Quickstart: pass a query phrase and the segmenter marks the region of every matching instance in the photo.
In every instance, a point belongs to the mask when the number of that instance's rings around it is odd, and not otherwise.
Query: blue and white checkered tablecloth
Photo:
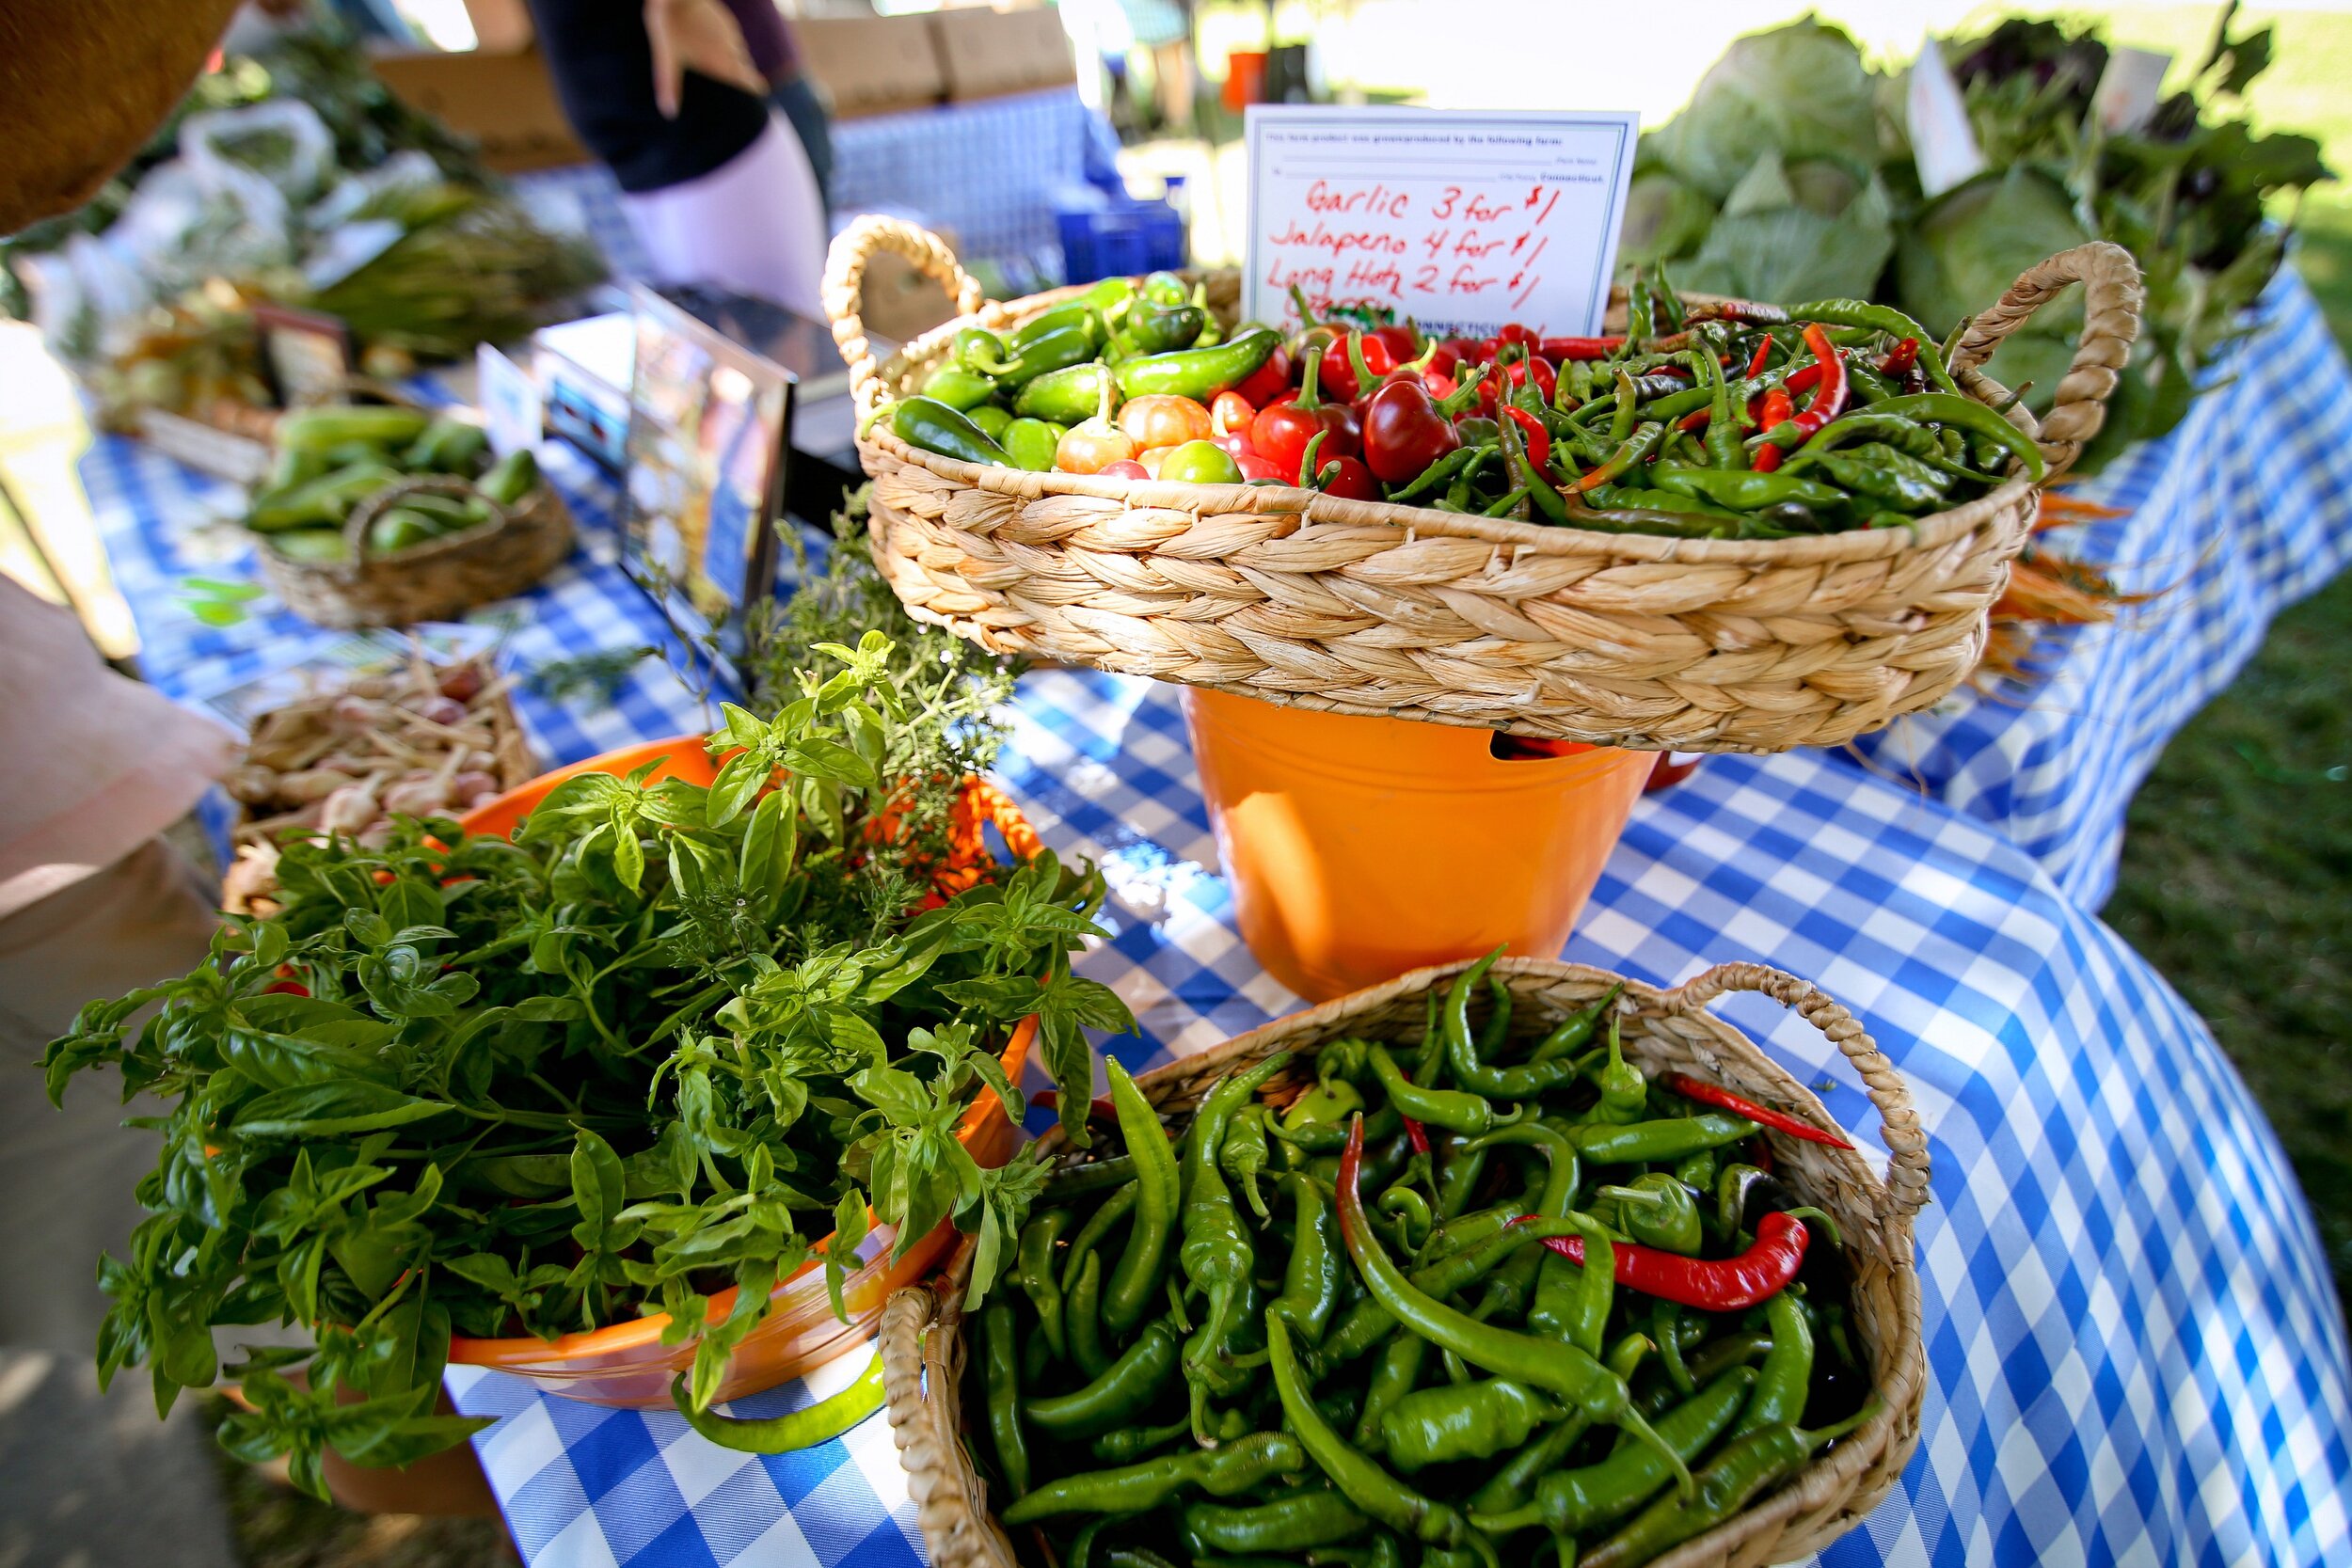
[[[2065,900],[2036,864],[1986,827],[1814,753],[1770,759],[1726,758],[1638,808],[1567,956],[1666,984],[1724,958],[1756,959],[1815,980],[1854,1009],[1907,1076],[1932,1141],[1934,1197],[1918,1232],[1931,1380],[1921,1450],[1896,1495],[1823,1559],[1834,1564],[2323,1563],[2352,1558],[2352,1366],[2316,1234],[2278,1145],[2211,1037],[2167,985],[2106,928]],[[727,1454],[693,1436],[673,1414],[602,1410],[541,1396],[510,1377],[459,1369],[449,1383],[462,1410],[501,1418],[475,1441],[526,1560],[533,1565],[912,1564],[923,1551],[882,1417],[818,1450],[773,1459]],[[1101,859],[1113,885],[1114,937],[1077,966],[1129,1000],[1148,1037],[1115,1048],[1136,1069],[1191,1053],[1299,1005],[1263,974],[1237,937],[1172,689],[1112,676],[1050,673],[1025,681],[1004,776],[1049,845]],[[1832,1046],[1752,996],[1721,1005],[1870,1144],[1877,1128],[1856,1079]],[[796,1386],[740,1402],[740,1413],[773,1414],[819,1393]]]
[[[241,623],[226,627],[206,626],[186,606],[189,578],[245,581],[257,574],[252,538],[235,523],[245,505],[240,487],[195,473],[135,440],[101,436],[82,461],[81,471],[117,584],[131,607],[141,640],[141,670],[159,689],[182,701],[205,696],[296,663],[348,635],[318,627],[265,598]],[[690,660],[685,646],[620,565],[612,488],[570,448],[550,442],[542,455],[573,507],[580,542],[572,557],[527,594],[485,607],[469,618],[502,627],[501,667],[519,673],[586,654],[650,647],[656,650],[621,679],[609,705],[590,697],[556,702],[521,685],[511,699],[536,754],[552,767],[643,739],[707,728],[704,705],[677,673],[707,669]],[[712,702],[736,694],[720,686]]]
[[[831,198],[837,223],[872,210],[900,214],[953,233],[959,255],[1026,266],[1047,277],[1060,277],[1061,254],[1054,210],[1060,191],[1083,183],[1117,186],[1117,136],[1104,118],[1084,106],[1073,87],[836,121],[831,130],[834,157]],[[591,164],[530,173],[514,182],[523,198],[550,222],[587,232],[617,274],[636,278],[648,273],[641,244],[628,227],[612,177],[603,166]]]
[[[2114,625],[2056,634],[2037,652],[2035,678],[1963,695],[1852,743],[1867,767],[1995,827],[2042,863],[2070,898],[2095,911],[2112,891],[2129,800],[2167,743],[2252,657],[2273,614],[2322,586],[2352,561],[2352,373],[2307,287],[2284,268],[2262,300],[2256,328],[2223,356],[2187,418],[2165,440],[2142,444],[2076,493],[2128,512],[2125,518],[2046,535],[2056,552],[2110,567],[2119,587],[2158,595]]]

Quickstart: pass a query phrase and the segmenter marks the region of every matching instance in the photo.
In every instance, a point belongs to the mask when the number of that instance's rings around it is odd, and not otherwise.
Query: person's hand
[[[644,18],[651,48],[658,109],[666,118],[675,119],[679,111],[684,74],[689,69],[762,98],[769,88],[754,63],[738,22],[722,0],[644,0]]]

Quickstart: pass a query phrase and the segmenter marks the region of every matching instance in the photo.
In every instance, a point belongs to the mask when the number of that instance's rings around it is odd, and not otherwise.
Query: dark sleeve
[[[655,102],[651,53],[639,0],[527,0],[567,119],[593,155],[610,166],[623,191],[635,193],[660,189],[707,175],[743,152],[767,126],[769,111],[759,99],[690,71],[685,75],[678,118],[663,119]]]
[[[738,23],[753,63],[762,76],[773,82],[797,70],[796,50],[776,0],[723,0]]]

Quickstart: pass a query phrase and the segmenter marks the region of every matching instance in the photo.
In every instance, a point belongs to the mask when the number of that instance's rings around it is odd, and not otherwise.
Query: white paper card
[[[1439,112],[1402,107],[1252,105],[1247,113],[1250,204],[1244,315],[1272,324],[1296,319],[1288,291],[1295,282],[1311,302],[1364,300],[1386,306],[1435,335],[1485,334],[1516,320],[1550,335],[1594,334],[1601,325],[1638,139],[1638,114],[1627,112]]]
[[[544,435],[544,398],[532,374],[489,342],[478,345],[476,395],[492,449],[501,457],[519,450],[536,450]]]
[[[1972,178],[1988,166],[1974,134],[1963,96],[1933,38],[1928,39],[1908,75],[1905,114],[1923,195],[1932,198]]]
[[[2104,131],[2113,134],[2135,130],[2145,122],[2156,106],[2162,83],[2172,58],[2169,53],[2112,46],[2093,96],[2093,110]]]

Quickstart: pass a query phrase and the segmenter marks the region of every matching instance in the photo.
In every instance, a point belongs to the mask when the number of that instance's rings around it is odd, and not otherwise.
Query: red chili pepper
[[[1288,348],[1278,345],[1266,361],[1255,372],[1232,389],[1254,407],[1261,409],[1288,390],[1294,361]]]
[[[1418,379],[1403,378],[1381,384],[1367,401],[1362,411],[1362,456],[1372,474],[1391,484],[1406,483],[1463,444],[1452,419],[1467,406],[1474,394],[1459,388],[1445,401],[1433,400],[1426,387]]]
[[[1408,323],[1385,325],[1373,329],[1370,336],[1385,345],[1393,363],[1401,366],[1422,356],[1426,345],[1416,325]]]
[[[1774,341],[1771,335],[1767,334],[1757,346],[1744,372],[1745,377],[1751,379],[1762,373]]]
[[[300,981],[290,979],[277,979],[263,988],[262,994],[285,994],[307,998],[312,994],[309,988]]]
[[[1527,456],[1531,464],[1539,471],[1545,467],[1550,453],[1551,439],[1541,419],[1517,404],[1504,405],[1502,412],[1523,431]]]
[[[1823,371],[1820,364],[1814,363],[1803,367],[1794,372],[1782,382],[1781,388],[1791,395],[1793,407],[1793,394],[1814,387],[1820,379]]]
[[[1754,1243],[1739,1257],[1721,1259],[1694,1259],[1637,1243],[1617,1243],[1613,1245],[1615,1282],[1652,1296],[1701,1310],[1722,1312],[1743,1310],[1775,1295],[1796,1277],[1810,1238],[1805,1223],[1775,1211],[1761,1218]],[[1584,1255],[1581,1237],[1545,1237],[1541,1243],[1581,1266]]]
[[[1426,366],[1423,373],[1424,381],[1431,375],[1440,375],[1458,381],[1457,372],[1465,358],[1459,340],[1443,340],[1432,344],[1426,356]]]
[[[1746,1148],[1748,1162],[1769,1175],[1777,1170],[1777,1160],[1768,1141],[1759,1133],[1749,1138]]]
[[[1791,418],[1764,424],[1766,445],[1798,447],[1843,412],[1849,389],[1845,364],[1820,323],[1807,323],[1803,330],[1805,344],[1815,356],[1815,363],[1804,370],[1813,372],[1814,392],[1805,408]],[[1785,386],[1794,390],[1804,371],[1790,376]]]
[[[1778,446],[1767,443],[1751,455],[1751,470],[1759,473],[1769,473],[1776,470],[1783,461],[1783,449]]]
[[[1514,322],[1507,324],[1497,332],[1494,339],[1498,345],[1515,344],[1528,347],[1532,352],[1540,340],[1535,332],[1522,324]]]
[[[1305,381],[1296,392],[1283,394],[1261,408],[1249,429],[1254,451],[1276,465],[1284,475],[1296,473],[1308,444],[1318,433],[1328,434],[1327,446],[1337,454],[1354,455],[1361,451],[1360,423],[1351,408],[1320,396],[1321,356],[1310,356],[1305,359]]]
[[[1803,1140],[1849,1150],[1853,1147],[1846,1140],[1789,1116],[1763,1106],[1718,1085],[1704,1082],[1680,1072],[1671,1072],[1661,1081],[1667,1089],[1685,1098],[1734,1113],[1745,1118]]]
[[[1432,370],[1425,370],[1421,377],[1423,387],[1435,397],[1444,398],[1450,396],[1458,389],[1459,385],[1451,375]]]
[[[1879,369],[1883,374],[1906,374],[1915,365],[1921,343],[1917,338],[1907,336],[1900,340],[1879,362]]]
[[[1350,332],[1334,340],[1325,350],[1321,357],[1321,383],[1331,397],[1352,404],[1395,368],[1397,362],[1384,341],[1366,338],[1361,332]],[[1359,356],[1369,371],[1369,377],[1359,377],[1354,362]]]
[[[1704,408],[1695,410],[1677,420],[1677,429],[1688,432],[1694,432],[1702,429],[1710,422],[1711,411]]]
[[[1429,1152],[1431,1145],[1423,1124],[1410,1117],[1404,1117],[1403,1124],[1410,1147],[1415,1154],[1425,1155]]]
[[[1596,337],[1549,337],[1539,340],[1535,351],[1541,357],[1556,362],[1567,360],[1597,360],[1608,357],[1623,346],[1627,339],[1621,336]]]

